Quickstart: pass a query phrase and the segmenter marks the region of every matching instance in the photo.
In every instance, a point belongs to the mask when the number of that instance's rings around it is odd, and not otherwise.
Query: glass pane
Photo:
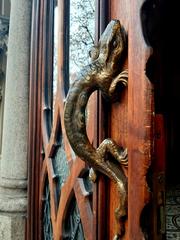
[[[57,65],[58,61],[58,20],[59,22],[58,15],[58,10],[57,1],[55,1],[54,10],[54,39],[53,46],[54,44],[53,53],[53,113],[54,111],[55,98],[57,89],[58,73],[58,63]]]
[[[84,185],[87,192],[92,193],[93,186],[92,182],[89,178],[89,171],[88,171],[84,174],[83,179]]]
[[[87,192],[89,192],[89,194],[88,198],[91,208],[92,212],[93,210],[93,186],[92,182],[89,178],[89,171],[88,171],[84,174],[83,178],[84,186]]]
[[[69,210],[68,210],[64,225],[63,239],[66,240],[85,240],[81,221],[78,207],[75,199],[74,197],[70,204]]]
[[[88,64],[90,60],[89,55],[89,51],[92,46],[94,43],[95,21],[95,0],[71,0],[70,3],[70,37],[69,56],[70,82],[72,82],[75,77],[77,72],[84,66]]]
[[[62,141],[61,146],[59,146],[55,155],[53,159],[52,160],[54,171],[56,178],[56,189],[57,199],[57,203],[59,203],[59,201],[61,189],[69,174],[69,170],[68,163],[66,158],[66,154],[64,149],[64,145]]]
[[[45,184],[44,192],[43,203],[43,239],[46,240],[53,240],[53,234],[51,218],[51,214],[50,199],[50,192],[48,179],[47,177]]]
[[[0,156],[1,154],[1,150],[3,126],[3,118],[4,106],[5,88],[6,71],[7,53],[8,36],[9,32],[9,18],[2,16],[0,16],[0,55]]]

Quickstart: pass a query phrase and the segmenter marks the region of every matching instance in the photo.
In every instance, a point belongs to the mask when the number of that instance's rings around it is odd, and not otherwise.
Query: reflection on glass
[[[89,51],[93,44],[94,44],[94,40],[95,14],[95,0],[70,0],[70,37],[69,42],[70,40],[69,53],[69,61],[70,77],[70,82],[72,82],[75,77],[77,72],[84,66],[88,64],[90,59],[89,56]]]
[[[43,225],[43,230],[42,228],[43,234],[43,239],[48,240],[53,240],[53,232],[51,218],[51,211],[50,196],[50,192],[48,178],[47,176],[45,183],[44,193],[43,200],[43,219],[42,217]]]
[[[53,58],[53,109],[54,111],[55,98],[57,89],[58,73],[58,63],[57,65],[58,57],[58,7],[56,2],[55,5],[56,3],[54,10],[54,41]]]
[[[53,159],[52,158],[53,168],[56,178],[56,187],[57,203],[59,203],[60,195],[62,186],[63,186],[66,181],[66,180],[69,175],[69,170],[68,163],[66,157],[66,153],[65,153],[63,141],[62,141],[60,146],[59,146],[55,155]]]

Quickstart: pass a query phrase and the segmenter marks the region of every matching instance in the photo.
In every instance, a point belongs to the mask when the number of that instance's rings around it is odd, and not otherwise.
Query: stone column
[[[29,74],[30,35],[31,23],[31,0],[11,0],[10,26],[9,31],[8,49],[7,58],[6,86],[5,91],[4,119],[3,128],[2,151],[2,155],[0,169],[0,239],[7,240],[13,239],[14,240],[25,240],[25,229],[27,202],[27,150],[28,128],[28,96]]]

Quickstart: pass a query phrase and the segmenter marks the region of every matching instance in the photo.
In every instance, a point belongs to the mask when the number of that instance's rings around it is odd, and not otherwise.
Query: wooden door
[[[27,239],[86,239],[90,240],[113,239],[117,233],[121,233],[120,239],[138,240],[143,239],[150,239],[152,226],[151,220],[152,218],[149,205],[151,191],[148,180],[153,151],[153,145],[154,121],[153,84],[149,78],[149,61],[151,54],[151,49],[146,38],[146,32],[144,28],[144,14],[143,9],[145,1],[139,0],[131,2],[124,0],[95,0],[95,36],[93,41],[96,45],[100,36],[111,19],[119,19],[126,33],[126,41],[123,60],[121,64],[121,71],[128,69],[128,83],[126,87],[119,86],[117,101],[112,103],[104,100],[100,91],[93,94],[88,102],[87,134],[92,145],[97,148],[105,138],[111,138],[120,146],[128,149],[128,168],[116,163],[116,170],[121,171],[128,184],[126,204],[124,208],[125,214],[117,221],[115,212],[123,196],[120,196],[115,183],[98,171],[96,183],[92,183],[88,178],[90,166],[76,156],[72,150],[65,132],[64,121],[64,106],[69,88],[69,49],[69,35],[71,2],[66,0],[57,1],[39,0],[33,0],[33,6],[31,55],[30,100],[29,146],[29,202],[27,232]],[[54,18],[56,5],[59,13],[58,42],[57,52],[58,54],[57,83],[53,83],[54,53]],[[76,72],[72,77],[76,78]]]
[[[143,26],[143,17],[144,12],[142,12],[145,2],[140,0],[131,2],[127,1],[121,1],[111,0],[109,3],[109,19],[119,19],[126,30],[128,39],[126,59],[123,66],[123,69],[128,69],[128,85],[119,95],[119,102],[112,104],[108,113],[108,135],[117,142],[120,146],[127,147],[128,151],[128,169],[123,169],[128,179],[128,201],[127,205],[128,209],[128,214],[124,219],[125,231],[121,239],[157,239],[155,235],[151,236],[152,227],[151,222],[153,218],[152,212],[150,197],[152,196],[150,186],[148,181],[153,152],[154,152],[153,147],[154,116],[153,89],[154,87],[147,73],[149,60],[151,55],[151,49],[146,41]],[[108,239],[112,239],[115,234],[117,224],[113,214],[118,203],[119,199],[117,191],[114,183],[110,181],[109,186],[108,209],[109,213],[108,226]]]

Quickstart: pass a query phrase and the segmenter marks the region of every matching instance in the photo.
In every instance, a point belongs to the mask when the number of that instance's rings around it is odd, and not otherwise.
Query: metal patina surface
[[[106,175],[116,183],[118,191],[120,195],[119,200],[120,204],[115,213],[116,218],[121,227],[117,230],[117,234],[114,239],[120,239],[118,238],[124,234],[124,224],[122,219],[127,215],[127,179],[120,166],[121,165],[128,166],[127,150],[117,145],[113,139],[105,139],[96,150],[90,143],[86,131],[86,117],[85,112],[87,103],[90,96],[95,90],[100,90],[105,98],[114,99],[116,87],[117,83],[127,86],[128,74],[127,70],[121,72],[122,65],[126,48],[126,33],[118,20],[112,20],[108,25],[100,38],[98,45],[93,48],[91,54],[92,62],[81,70],[76,79],[73,83],[69,91],[66,101],[64,114],[64,118],[66,133],[72,148],[77,155],[95,169]],[[107,153],[110,153],[118,164],[116,164],[107,157]]]

